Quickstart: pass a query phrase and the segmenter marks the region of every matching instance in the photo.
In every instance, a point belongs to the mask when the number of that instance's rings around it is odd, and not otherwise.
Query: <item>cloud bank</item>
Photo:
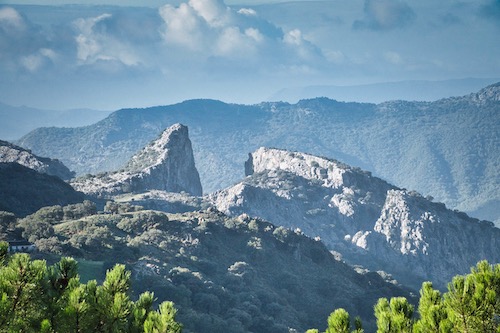
[[[292,2],[262,5],[229,6],[221,0],[180,0],[154,8],[102,6],[0,6],[0,101],[8,104],[63,108],[81,107],[112,108],[170,103],[189,98],[209,97],[238,102],[260,102],[284,87],[328,84],[341,85],[413,79],[445,79],[450,78],[500,76],[500,46],[497,42],[500,5],[499,0],[454,0],[409,2],[404,0],[360,0],[332,2]]]

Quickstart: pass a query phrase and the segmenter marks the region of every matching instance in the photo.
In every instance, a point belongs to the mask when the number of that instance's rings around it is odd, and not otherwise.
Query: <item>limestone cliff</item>
[[[180,124],[175,124],[167,129],[157,138],[130,159],[124,169],[116,172],[84,176],[73,181],[72,186],[78,190],[88,194],[100,197],[107,197],[119,194],[133,192],[141,192],[151,190],[160,190],[172,192],[185,192],[195,195],[202,195],[202,189],[198,172],[195,165],[191,143],[188,134],[188,128]]]
[[[494,227],[492,223],[469,218],[466,214],[450,210],[440,203],[435,203],[414,192],[398,188],[360,169],[351,167],[336,161],[311,155],[275,149],[261,148],[251,154],[245,166],[248,177],[233,187],[212,194],[210,198],[219,210],[231,215],[247,214],[263,218],[273,223],[294,229],[298,228],[307,235],[319,238],[332,250],[340,253],[344,259],[352,264],[360,264],[373,270],[383,270],[390,273],[398,280],[418,289],[423,280],[431,280],[442,289],[453,275],[467,273],[470,267],[483,258],[493,262],[500,262],[500,229]]]
[[[68,180],[74,176],[74,172],[71,172],[63,163],[56,159],[40,157],[34,154],[29,150],[20,147],[8,142],[0,140],[0,163],[16,163],[39,172],[58,177],[64,180]]]

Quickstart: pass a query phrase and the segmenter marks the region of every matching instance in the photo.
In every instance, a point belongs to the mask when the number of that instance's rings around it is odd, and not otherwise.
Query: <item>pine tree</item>
[[[493,267],[485,261],[481,261],[471,271],[467,276],[456,276],[448,286],[449,291],[445,295],[445,304],[448,310],[449,317],[453,324],[454,328],[462,332],[467,333],[475,332],[494,333],[499,330],[500,298],[500,264]]]
[[[385,298],[381,298],[375,306],[375,316],[377,320],[377,333],[408,333],[412,332],[413,321],[412,320],[414,310],[412,305],[403,297],[391,298],[390,302]]]
[[[180,333],[182,329],[182,325],[181,325],[175,321],[176,310],[174,307],[172,302],[164,302],[160,304],[158,312],[150,312],[144,324],[144,333]]]
[[[326,333],[350,333],[350,318],[349,313],[344,309],[340,308],[331,313],[327,320],[328,326]]]
[[[36,260],[32,261],[27,254],[17,254],[10,256],[6,254],[0,267],[0,333],[25,332],[64,333],[70,332],[81,333],[107,332],[114,333],[123,332],[138,333],[143,332],[166,333],[181,333],[182,325],[175,321],[176,310],[172,302],[163,302],[157,312],[152,309],[154,294],[147,292],[142,294],[136,302],[131,301],[128,294],[130,286],[130,272],[126,271],[124,265],[117,265],[107,272],[105,281],[100,287],[94,279],[81,285],[77,271],[77,262],[70,258],[63,258],[55,265],[48,267],[44,261]],[[0,244],[0,255],[2,248],[6,244]]]
[[[451,323],[448,319],[447,312],[441,294],[438,290],[434,290],[431,282],[424,282],[420,291],[420,299],[418,309],[421,318],[415,323],[414,328],[415,333],[444,333],[451,332]]]
[[[25,254],[16,254],[9,258],[7,265],[0,269],[0,332],[17,332],[30,331],[36,328],[42,320],[45,305],[40,296],[42,293],[42,282],[46,273],[46,265],[44,261],[37,260],[31,261],[29,255]]]

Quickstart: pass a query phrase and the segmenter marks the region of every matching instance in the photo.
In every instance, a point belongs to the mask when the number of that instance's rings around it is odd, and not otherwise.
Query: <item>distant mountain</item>
[[[432,196],[450,207],[469,212],[480,218],[500,222],[500,176],[498,169],[500,162],[500,103],[498,99],[500,88],[500,82],[466,96],[442,99],[434,102],[415,102],[395,101],[378,104],[344,103],[324,98],[302,100],[296,104],[280,103],[263,103],[251,106],[231,104],[210,100],[193,100],[173,105],[139,109],[124,109],[115,112],[105,119],[91,126],[76,128],[39,128],[16,142],[40,155],[58,158],[79,174],[121,169],[130,157],[169,126],[179,122],[189,126],[196,164],[199,170],[204,190],[209,192],[229,186],[242,178],[241,166],[247,158],[246,153],[263,146],[306,152],[317,155],[334,157],[351,165],[361,167],[395,184]]]
[[[370,103],[381,103],[385,101],[397,100],[420,101],[434,101],[451,96],[457,96],[469,94],[491,84],[499,81],[498,78],[483,79],[471,78],[469,79],[462,79],[438,81],[415,80],[411,81],[389,82],[347,86],[336,86],[332,85],[312,86],[285,88],[275,93],[268,98],[269,101],[285,101],[292,102],[321,96],[326,97],[340,101],[352,101]]]
[[[40,212],[21,221],[19,225],[30,225],[23,234],[35,242],[42,253],[57,253],[83,259],[101,275],[103,270],[117,262],[125,263],[132,272],[132,288],[136,294],[147,290],[153,291],[158,301],[173,300],[179,311],[177,319],[184,324],[183,332],[288,333],[292,329],[302,332],[311,327],[325,327],[328,314],[338,307],[346,308],[353,316],[360,315],[367,331],[374,331],[373,304],[381,297],[405,296],[414,301],[409,292],[387,281],[375,272],[357,271],[335,258],[322,243],[295,232],[247,216],[229,217],[213,209],[181,214],[167,214],[155,211],[147,211],[128,206],[132,210],[107,214],[99,214],[78,219],[51,221],[52,229],[45,233],[38,232],[37,227],[46,225]]]
[[[35,212],[42,207],[56,205],[64,205],[81,202],[86,198],[83,193],[75,191],[71,186],[59,178],[35,171],[17,163],[2,163],[0,165],[0,211],[8,211],[22,217]]]
[[[175,124],[167,129],[156,139],[131,158],[123,170],[94,176],[89,175],[73,180],[70,184],[76,189],[90,195],[100,197],[110,197],[114,195],[131,192],[142,192],[152,190],[161,190],[171,192],[186,192],[193,195],[202,195],[202,190],[199,175],[194,163],[193,151],[189,137],[187,127],[180,124]]]
[[[454,275],[467,273],[470,267],[479,261],[486,259],[493,263],[500,262],[500,229],[494,227],[493,223],[470,218],[466,214],[449,210],[441,203],[435,203],[414,192],[398,188],[360,169],[351,167],[336,161],[301,153],[282,150],[261,148],[251,154],[246,164],[246,172],[249,176],[239,183],[227,189],[212,194],[210,198],[219,210],[233,216],[244,214],[265,219],[276,225],[294,229],[298,228],[310,237],[320,237],[329,249],[340,253],[348,263],[362,265],[372,270],[383,270],[391,274],[399,281],[416,289],[425,281],[431,281],[443,290]]]
[[[89,125],[103,119],[111,113],[111,111],[101,111],[86,109],[78,109],[61,111],[49,110],[45,110],[22,106],[18,107],[11,106],[6,104],[0,103],[0,119],[2,119],[2,126],[0,126],[0,139],[9,140],[14,140],[18,139],[24,135],[37,128],[45,126],[74,127]]]
[[[63,163],[58,160],[36,156],[30,151],[5,141],[0,140],[0,163],[9,163],[11,162],[20,164],[26,167],[45,174],[56,176],[64,180],[68,180],[73,177],[74,177],[75,173],[70,171]]]

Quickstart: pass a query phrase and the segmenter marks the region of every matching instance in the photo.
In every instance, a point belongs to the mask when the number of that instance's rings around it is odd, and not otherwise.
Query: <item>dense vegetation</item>
[[[76,191],[68,184],[56,176],[52,176],[41,173],[16,163],[0,163],[0,210],[13,212],[18,216],[25,216],[34,212],[43,207],[53,205],[64,205],[81,202],[85,198],[84,194]]]
[[[462,276],[455,276],[448,286],[448,291],[443,295],[437,290],[433,289],[432,282],[424,282],[421,289],[417,316],[413,305],[404,297],[388,298],[380,298],[374,307],[374,311],[377,322],[377,333],[450,333],[454,332],[473,333],[500,333],[500,263],[493,266],[486,261],[481,261],[472,269],[470,274]],[[331,313],[327,320],[328,327],[325,333],[351,333],[351,320],[348,312],[341,308]],[[354,333],[363,332],[360,320],[356,317]],[[317,329],[311,329],[306,333],[318,333]]]
[[[135,302],[130,299],[130,272],[126,271],[124,265],[118,265],[107,271],[105,281],[100,285],[94,280],[82,284],[79,279],[77,262],[73,258],[64,257],[57,263],[49,267],[44,260],[31,260],[28,254],[15,254],[8,257],[8,243],[0,241],[0,332],[37,332],[50,333],[83,332],[177,333],[181,331],[182,326],[175,321],[176,310],[171,302],[165,301],[160,304],[158,310],[152,309],[155,298],[153,293],[147,292],[141,294]]]
[[[124,265],[116,265],[106,273],[105,281],[100,286],[95,279],[81,284],[78,272],[78,264],[73,258],[64,257],[53,266],[47,266],[44,260],[31,260],[28,254],[8,255],[8,244],[0,241],[0,332],[41,332],[46,333],[69,332],[118,332],[177,333],[182,331],[182,325],[176,321],[176,309],[171,301],[162,302],[154,311],[155,296],[150,292],[143,292],[134,303],[130,298],[131,273],[126,270]],[[405,297],[379,298],[374,308],[376,320],[377,333],[450,333],[455,332],[480,333],[500,333],[500,263],[493,266],[482,260],[466,276],[457,276],[449,283],[448,292],[442,295],[438,290],[434,290],[431,282],[425,282],[421,289],[417,316],[414,307]],[[361,318],[356,317],[351,331],[352,321],[348,311],[339,307],[328,316],[326,333],[364,333]],[[207,297],[202,306],[212,307],[213,303]],[[319,333],[318,329],[310,329],[305,333]],[[267,325],[273,324],[268,320]]]
[[[299,231],[294,231],[245,216],[231,218],[213,209],[173,214],[141,209],[141,207],[111,202],[100,213],[89,202],[62,207],[58,206],[48,207],[17,221],[17,226],[24,237],[35,243],[40,251],[33,256],[54,262],[56,256],[73,256],[81,263],[82,276],[90,276],[102,282],[106,269],[112,268],[116,262],[126,263],[132,277],[132,292],[135,297],[146,291],[154,292],[158,300],[172,300],[178,309],[178,320],[184,324],[184,332],[287,333],[292,328],[300,332],[310,327],[318,327],[333,308],[340,307],[361,317],[367,328],[376,327],[371,306],[379,297],[411,296],[409,292],[394,284],[386,282],[379,274],[373,272],[360,274],[347,265],[335,259],[322,243],[303,236]],[[7,220],[12,216],[5,214]]]

